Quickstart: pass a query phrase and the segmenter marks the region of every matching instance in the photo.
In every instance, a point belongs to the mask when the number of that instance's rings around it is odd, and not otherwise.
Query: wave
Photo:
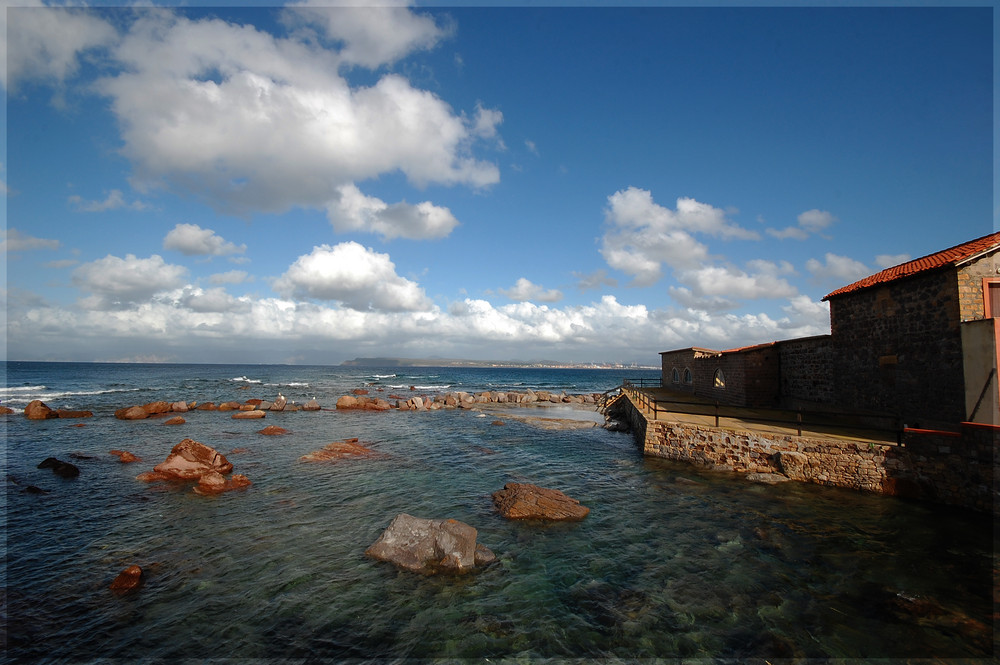
[[[398,375],[394,374],[381,375],[375,374],[377,375],[372,375],[372,378],[379,379],[390,378],[394,378]]]
[[[447,384],[443,385],[390,385],[386,387],[394,389],[409,389],[411,388],[415,390],[445,390],[451,387],[451,384]]]
[[[42,384],[37,386],[8,387],[0,388],[0,394],[8,393],[25,392],[35,392],[41,390],[45,390],[48,388]]]
[[[143,388],[117,389],[81,391],[49,391],[46,386],[32,386],[34,387],[0,388],[0,401],[11,403],[27,403],[35,399],[43,401],[88,396],[121,393],[147,391]]]
[[[250,379],[245,376],[240,376],[242,377],[237,377],[230,379],[231,381],[244,382],[254,384],[261,384],[263,381],[255,379]]]

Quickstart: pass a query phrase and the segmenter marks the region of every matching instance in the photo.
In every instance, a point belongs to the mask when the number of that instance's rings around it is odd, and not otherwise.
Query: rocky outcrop
[[[141,406],[132,406],[123,408],[115,411],[115,417],[122,420],[137,420],[149,418],[149,413]]]
[[[331,443],[320,449],[309,453],[300,457],[300,461],[317,462],[336,461],[344,459],[372,457],[378,456],[377,452],[360,444],[357,438],[352,438]]]
[[[264,428],[256,433],[271,436],[288,434],[288,430],[278,426],[271,425]]]
[[[112,450],[108,452],[119,457],[120,462],[125,463],[129,463],[141,461],[141,458],[137,457],[132,453],[127,451],[117,450]]]
[[[185,424],[186,420],[180,416],[175,416],[163,422],[164,425],[176,425]]]
[[[70,463],[61,461],[53,457],[49,457],[38,464],[37,468],[41,469],[48,468],[52,469],[53,473],[64,478],[74,478],[80,475],[79,468]]]
[[[195,491],[200,494],[217,494],[226,491],[248,487],[253,483],[244,475],[240,474],[234,474],[228,478],[217,472],[210,471],[199,478]]]
[[[495,492],[492,496],[493,501],[499,512],[507,519],[532,519],[556,521],[567,521],[582,520],[589,512],[589,508],[558,490],[543,488],[536,485],[523,483],[507,483],[502,490]]]
[[[426,574],[445,572],[466,572],[493,563],[497,558],[488,548],[476,542],[478,532],[474,527],[453,519],[438,520],[417,518],[400,512],[380,536],[365,552],[367,556],[392,563],[405,570]]]
[[[77,410],[59,409],[56,411],[58,418],[88,418],[93,417],[93,413],[91,411],[83,410]]]
[[[284,396],[279,393],[278,397],[274,400],[268,410],[275,411],[283,411],[287,404],[287,400]]]
[[[314,398],[308,401],[302,406],[302,410],[307,411],[320,411],[321,407],[317,400]]]
[[[58,413],[50,408],[40,400],[33,400],[25,407],[24,412],[25,417],[32,420],[40,420],[54,418],[58,418]]]
[[[4,406],[0,406],[0,415],[9,415],[15,413],[14,409]]]
[[[143,578],[143,571],[141,567],[137,565],[131,565],[120,573],[111,584],[109,588],[113,591],[120,593],[125,593],[136,589],[142,584]]]
[[[216,472],[222,474],[228,473],[233,470],[233,465],[220,453],[214,449],[199,442],[186,438],[176,445],[164,461],[154,467],[154,472],[181,480],[188,480],[197,479],[210,472]]]

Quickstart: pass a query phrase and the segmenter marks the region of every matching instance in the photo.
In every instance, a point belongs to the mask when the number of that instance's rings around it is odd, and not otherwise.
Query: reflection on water
[[[6,601],[8,655],[15,659],[146,658],[450,658],[544,657],[983,658],[993,654],[994,547],[991,516],[791,482],[770,487],[639,455],[629,437],[596,429],[546,432],[514,420],[499,428],[470,411],[426,413],[271,413],[266,421],[292,431],[282,438],[256,435],[263,423],[232,420],[222,413],[192,413],[181,430],[150,421],[128,423],[100,414],[78,429],[56,421],[7,420]],[[458,577],[421,577],[362,555],[398,511],[425,517],[452,517],[472,524],[501,561],[485,571]],[[255,484],[245,490],[207,498],[182,487],[147,485],[133,478],[163,459],[172,445],[187,435],[219,449]],[[579,524],[507,523],[494,512],[489,494],[514,480],[561,489],[592,509]],[[301,463],[299,457],[332,441],[355,436],[384,456],[329,464]],[[146,582],[139,592],[117,598],[107,587],[117,573],[134,562],[146,569]],[[49,455],[74,461],[81,477],[66,481],[35,465]],[[124,466],[107,450],[130,449],[144,461]],[[307,381],[287,367],[285,381]],[[23,491],[29,484],[48,491],[41,495]],[[242,370],[225,378],[254,376]]]

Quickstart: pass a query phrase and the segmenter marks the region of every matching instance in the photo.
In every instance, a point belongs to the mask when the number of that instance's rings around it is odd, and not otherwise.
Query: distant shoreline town
[[[493,361],[437,358],[423,359],[387,357],[372,357],[368,358],[358,358],[342,362],[340,366],[353,367],[459,367],[482,368],[541,368],[564,369],[630,369],[641,370],[645,369],[660,370],[660,366],[645,366],[636,364],[616,363],[572,363],[542,360],[530,361]]]

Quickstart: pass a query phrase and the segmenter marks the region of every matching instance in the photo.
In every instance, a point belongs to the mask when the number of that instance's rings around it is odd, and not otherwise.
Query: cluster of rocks
[[[514,404],[519,405],[542,404],[568,404],[595,405],[601,397],[601,393],[572,394],[528,390],[523,392],[511,391],[486,391],[478,393],[460,392],[451,392],[430,396],[403,397],[398,395],[389,395],[388,399],[376,396],[369,396],[367,390],[359,389],[348,395],[341,396],[336,403],[336,409],[351,409],[383,411],[395,408],[401,410],[433,410],[455,408],[470,408],[484,404]]]
[[[185,413],[191,411],[233,411],[233,418],[263,418],[269,410],[273,412],[318,411],[322,408],[314,398],[301,406],[287,401],[285,397],[279,393],[278,397],[272,401],[257,399],[249,399],[244,402],[228,401],[217,404],[213,402],[202,403],[179,401],[173,402],[161,401],[121,408],[115,411],[115,417],[122,420],[138,420],[170,414]],[[182,420],[174,422],[179,424]]]
[[[224,476],[233,470],[233,466],[226,457],[214,449],[199,442],[186,438],[174,447],[166,459],[154,467],[153,471],[143,473],[137,476],[137,480],[149,482],[158,481],[183,481],[198,480],[195,492],[207,494],[248,487],[251,483],[247,477],[241,474],[233,474],[229,479]]]

